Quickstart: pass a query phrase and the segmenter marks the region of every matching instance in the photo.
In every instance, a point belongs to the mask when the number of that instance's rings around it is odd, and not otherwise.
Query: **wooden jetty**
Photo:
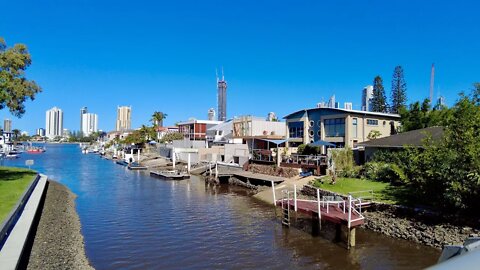
[[[150,174],[151,176],[156,177],[167,180],[178,180],[189,179],[190,177],[190,175],[186,173],[180,172],[175,170],[173,171],[151,171]]]
[[[362,207],[366,207],[366,203],[359,198],[355,199],[350,195],[345,199],[341,197],[326,196],[320,197],[319,189],[317,189],[317,200],[297,199],[296,187],[294,184],[294,191],[282,190],[283,197],[277,201],[274,194],[274,206],[281,206],[282,210],[282,224],[286,226],[290,226],[290,215],[291,211],[307,214],[317,219],[321,229],[321,221],[329,222],[335,225],[338,235],[344,234],[348,248],[355,246],[355,228],[364,224],[364,217],[361,212]],[[273,195],[275,191],[272,185]]]

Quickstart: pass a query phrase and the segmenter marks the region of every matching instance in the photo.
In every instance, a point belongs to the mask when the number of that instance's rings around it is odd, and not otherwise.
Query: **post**
[[[191,165],[191,155],[192,154],[188,153],[187,160],[187,172],[190,173]]]
[[[318,221],[319,219],[321,223],[322,217],[322,209],[320,207],[320,191],[317,187],[317,203],[318,217]]]
[[[172,148],[172,157],[173,167],[172,165],[173,169],[175,169],[176,157],[175,148]]]
[[[137,161],[139,164],[140,160],[140,153],[141,149],[137,149]]]
[[[209,162],[209,175],[212,176],[212,164],[213,163]]]
[[[294,209],[296,213],[297,211],[297,188],[295,183],[294,185]]]
[[[215,179],[218,179],[218,162],[216,162],[215,165]]]
[[[276,197],[274,183],[272,180],[271,182],[273,197],[273,203],[276,207]]]
[[[351,225],[351,213],[352,215],[351,210],[351,195],[349,195],[348,198],[348,229],[350,229]]]

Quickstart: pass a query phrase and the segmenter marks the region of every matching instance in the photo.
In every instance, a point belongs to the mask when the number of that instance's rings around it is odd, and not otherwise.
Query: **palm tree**
[[[163,121],[168,115],[162,112],[155,111],[152,116],[152,118],[151,120],[154,126],[155,127],[160,126],[158,127],[163,127]]]
[[[12,132],[14,136],[15,140],[19,138],[18,137],[21,133],[21,131],[17,129],[13,129]]]

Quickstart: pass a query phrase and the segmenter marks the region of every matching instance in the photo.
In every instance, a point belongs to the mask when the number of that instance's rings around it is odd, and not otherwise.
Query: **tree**
[[[391,98],[391,108],[390,112],[393,113],[399,113],[399,111],[401,107],[405,107],[406,99],[407,99],[406,94],[407,86],[404,77],[403,68],[400,66],[396,66],[394,70],[392,81]]]
[[[368,141],[369,140],[376,139],[380,137],[382,135],[380,131],[376,130],[372,130],[372,132],[371,130],[367,136]]]
[[[14,136],[15,139],[17,139],[21,133],[21,131],[17,129],[13,129],[12,132]]]
[[[388,111],[388,106],[386,98],[385,91],[383,85],[383,81],[381,77],[377,75],[374,79],[373,86],[372,108],[372,111],[377,112],[387,113]]]
[[[171,141],[178,140],[183,140],[184,138],[184,134],[177,132],[172,132],[174,133],[169,133],[164,136],[160,141],[162,143],[173,142]]]
[[[151,122],[152,122],[154,127],[158,127],[156,126],[162,127],[163,125],[163,121],[168,115],[162,112],[155,111],[152,116]]]
[[[33,81],[28,80],[25,76],[25,71],[31,64],[31,57],[28,52],[27,47],[23,44],[16,44],[11,48],[8,49],[4,39],[0,37],[0,110],[8,107],[10,112],[17,117],[21,117],[25,112],[25,107],[24,102],[29,99],[34,100],[36,94],[41,92],[41,88]]]

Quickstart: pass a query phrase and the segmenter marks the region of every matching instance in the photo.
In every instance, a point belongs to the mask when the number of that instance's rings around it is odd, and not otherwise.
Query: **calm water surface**
[[[5,161],[5,165],[23,166],[25,159],[35,159],[33,168],[66,185],[78,196],[76,203],[85,239],[87,255],[95,268],[100,269],[419,269],[435,263],[439,255],[437,250],[362,230],[357,231],[357,246],[349,251],[339,245],[296,229],[285,229],[274,217],[274,209],[252,198],[242,189],[227,186],[217,187],[206,186],[204,181],[196,177],[182,181],[166,181],[154,179],[141,172],[133,172],[93,154],[82,155],[77,145],[47,145],[47,152],[41,155],[23,154],[22,158],[14,161]]]

